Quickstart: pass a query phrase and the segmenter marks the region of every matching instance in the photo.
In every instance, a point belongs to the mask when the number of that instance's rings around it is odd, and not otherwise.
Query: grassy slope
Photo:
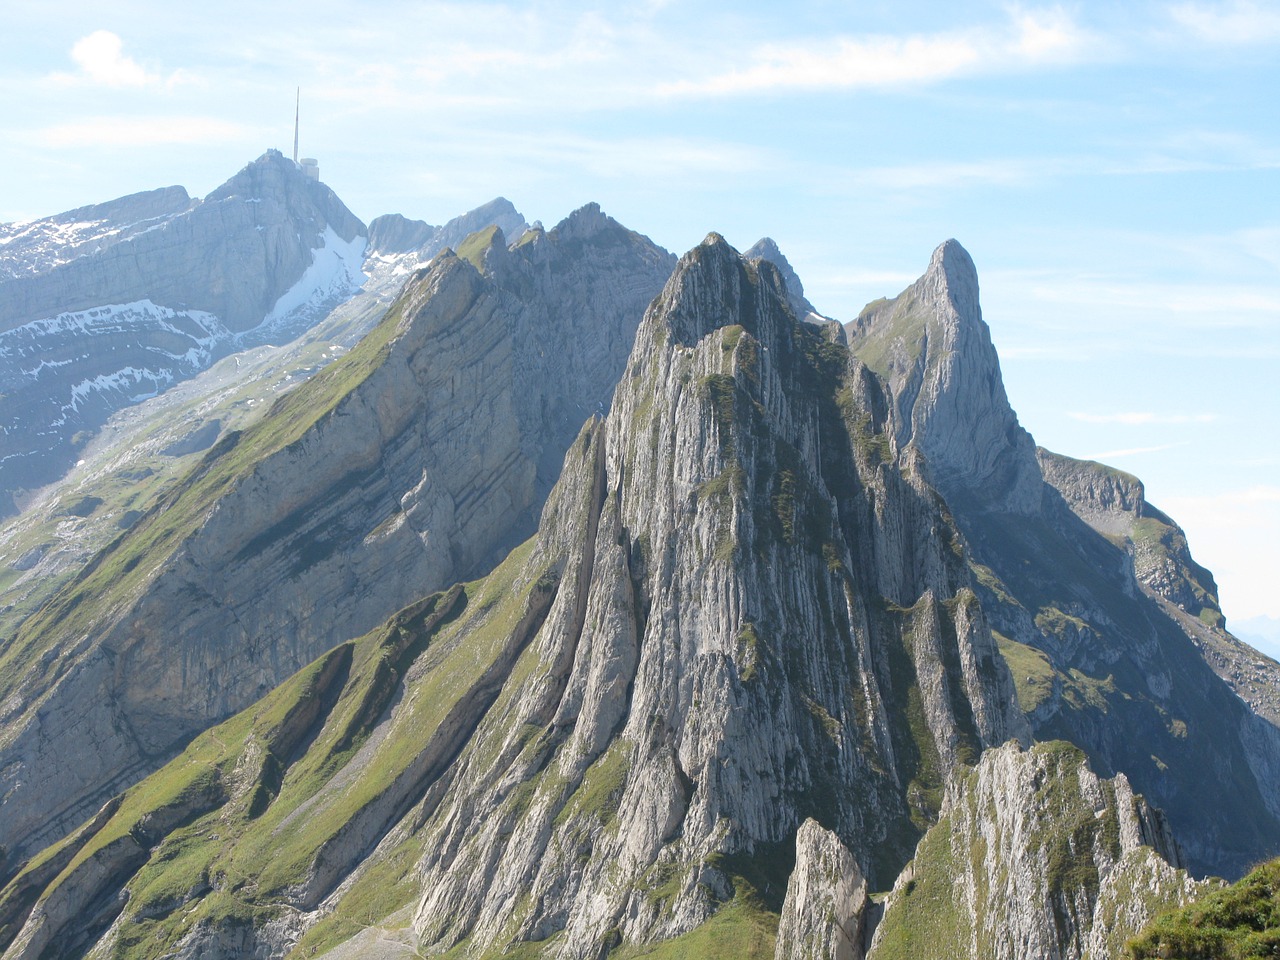
[[[1280,957],[1280,863],[1279,859],[1260,865],[1234,885],[1213,893],[1185,907],[1160,916],[1126,945],[1125,956],[1134,960],[1165,958],[1172,960],[1239,960]]]
[[[139,837],[150,849],[145,863],[133,875],[114,878],[128,888],[127,920],[115,951],[119,957],[148,957],[164,951],[198,924],[223,924],[270,915],[307,876],[318,853],[407,769],[447,716],[499,654],[521,616],[536,579],[525,570],[533,542],[514,552],[489,578],[436,595],[410,607],[370,634],[330,651],[252,707],[198,737],[181,756],[127,792],[117,813],[88,838],[72,836],[81,846],[67,866],[39,895],[48,899],[71,879],[83,880],[85,864],[123,837]],[[407,904],[414,891],[402,882],[415,857],[393,856],[373,866],[360,897],[332,917],[323,932],[343,937]],[[56,847],[38,857],[0,895],[0,909],[18,893],[24,878],[58,851]],[[403,693],[381,740],[369,741],[390,702]],[[414,682],[402,683],[413,665]]]

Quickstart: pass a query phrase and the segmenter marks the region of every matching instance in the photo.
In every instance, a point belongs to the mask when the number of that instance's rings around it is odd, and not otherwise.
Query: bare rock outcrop
[[[966,250],[953,239],[936,248],[924,275],[895,299],[874,301],[847,328],[851,346],[863,362],[888,381],[896,413],[897,442],[902,448],[912,441],[924,454],[931,478],[949,501],[969,496],[1022,515],[1039,508],[1042,484],[1031,437],[1019,424],[1006,396],[996,351],[981,315],[976,267]]]
[[[6,444],[0,459],[0,517],[21,508],[30,492],[54,480],[72,465],[86,442],[114,411],[161,392],[209,367],[218,359],[251,343],[283,343],[312,325],[361,286],[366,229],[327,186],[311,180],[276,151],[268,151],[202,200],[191,200],[180,186],[153,191],[23,224],[0,224],[0,425]]]
[[[459,947],[472,956],[519,941],[547,942],[548,957],[595,958],[606,945],[679,938],[709,920],[748,883],[781,906],[789,872],[783,854],[806,818],[817,817],[882,883],[893,877],[938,807],[946,777],[989,745],[1022,731],[1009,680],[968,584],[968,571],[948,543],[938,501],[919,476],[894,463],[880,388],[846,349],[795,318],[778,271],[765,261],[745,260],[714,234],[685,258],[646,316],[609,415],[584,451],[567,457],[561,482],[591,490],[581,477],[600,477],[589,502],[545,513],[538,541],[564,555],[559,593],[522,667],[463,752],[425,830],[416,929],[428,953]]]
[[[779,925],[775,960],[862,960],[864,912],[868,903],[866,883],[855,860],[837,837],[812,820],[806,820],[796,835],[796,864],[789,881]]]
[[[1031,957],[1058,960],[1102,960],[1116,955],[1126,939],[1139,931],[1154,914],[1182,904],[1213,887],[1189,877],[1162,814],[1133,793],[1123,774],[1106,781],[1092,772],[1082,752],[1064,743],[1045,743],[1026,751],[1014,743],[987,752],[974,770],[958,778],[949,789],[944,815],[923,839],[913,861],[894,886],[868,954],[871,960],[904,956],[928,960],[1019,960]]]

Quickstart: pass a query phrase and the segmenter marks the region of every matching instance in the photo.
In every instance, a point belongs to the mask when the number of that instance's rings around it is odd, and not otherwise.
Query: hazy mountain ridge
[[[154,191],[0,230],[0,263],[6,274],[0,282],[0,422],[7,448],[0,462],[0,516],[15,511],[14,502],[61,475],[112,412],[187,379],[234,350],[256,343],[289,341],[360,287],[366,228],[325,185],[309,180],[281,155],[271,150],[203,199],[192,201],[180,187]]]
[[[1037,449],[1007,401],[989,332],[981,317],[976,270],[964,249],[951,240],[937,249],[926,275],[893,300],[875,302],[849,328],[853,352],[888,377],[898,415],[898,441],[923,450],[928,476],[941,492],[965,538],[983,606],[1019,681],[1020,697],[1037,739],[1065,739],[1083,748],[1101,774],[1123,771],[1138,789],[1168,813],[1195,869],[1235,875],[1273,846],[1280,827],[1280,731],[1275,724],[1275,675],[1264,660],[1224,632],[1211,575],[1192,561],[1183,536],[1169,518],[1147,505],[1136,478]],[[1244,768],[1251,776],[1224,796],[1213,795],[1203,772],[1233,781]],[[1214,670],[1230,677],[1234,689],[1214,681]],[[1252,710],[1235,693],[1249,696]]]

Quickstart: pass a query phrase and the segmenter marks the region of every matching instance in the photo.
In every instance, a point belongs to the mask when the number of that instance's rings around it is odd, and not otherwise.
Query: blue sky
[[[684,2],[479,4],[406,2],[221,3],[216,13],[136,0],[105,5],[48,1],[7,10],[0,66],[0,221],[26,219],[174,182],[201,196],[270,146],[291,151],[294,86],[303,87],[302,153],[320,159],[322,176],[363,220],[391,211],[437,223],[500,194],[548,226],[588,200],[679,254],[714,229],[742,248],[769,234],[791,259],[819,310],[849,320],[867,300],[895,293],[922,271],[935,244],[954,236],[971,251],[981,274],[983,302],[1015,409],[1040,443],[1068,455],[1103,459],[1143,478],[1150,499],[1186,526],[1195,556],[1217,573],[1228,619],[1280,614],[1280,52],[1280,2],[987,3],[863,2]]]

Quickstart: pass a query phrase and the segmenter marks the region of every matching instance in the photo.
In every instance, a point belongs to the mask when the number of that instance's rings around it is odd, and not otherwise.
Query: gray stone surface
[[[1178,906],[1216,887],[1189,877],[1162,814],[1133,792],[1123,774],[1107,781],[1094,774],[1081,751],[1057,742],[1025,750],[1013,743],[987,752],[976,768],[951,784],[943,817],[922,841],[916,857],[893,887],[867,956],[871,958],[908,955],[923,960],[1023,960],[1029,958],[1096,960],[1117,956],[1122,945],[1160,911]]]

